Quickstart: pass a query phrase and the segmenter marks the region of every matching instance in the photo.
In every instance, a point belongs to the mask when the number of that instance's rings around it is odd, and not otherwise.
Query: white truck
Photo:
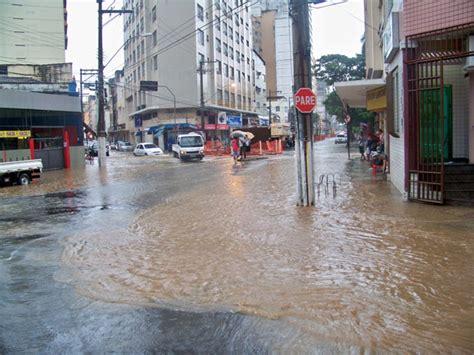
[[[172,145],[172,149],[174,156],[182,160],[198,159],[202,160],[204,156],[204,141],[202,136],[198,133],[190,132],[192,133],[178,135],[177,139],[177,143]]]
[[[25,185],[29,184],[32,180],[39,177],[42,172],[43,168],[42,159],[34,159],[32,160],[16,161],[10,162],[6,162],[0,163],[0,186],[16,183],[20,185]]]

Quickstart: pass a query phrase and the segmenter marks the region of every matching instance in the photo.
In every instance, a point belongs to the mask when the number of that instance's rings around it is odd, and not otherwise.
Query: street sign
[[[140,81],[140,91],[158,91],[158,82],[156,81]]]
[[[316,105],[316,96],[314,92],[309,88],[301,88],[295,93],[294,98],[295,107],[302,113],[311,113],[314,109]]]

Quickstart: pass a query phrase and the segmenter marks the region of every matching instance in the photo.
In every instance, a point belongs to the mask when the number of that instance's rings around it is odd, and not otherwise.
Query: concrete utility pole
[[[102,4],[103,0],[97,0],[98,6],[98,85],[97,89],[98,109],[98,140],[99,150],[98,159],[100,167],[106,167],[106,147],[105,114],[104,84],[103,45],[103,36],[102,32],[103,28],[102,19],[102,14],[114,14],[133,13],[133,10],[102,10]]]
[[[312,88],[311,55],[311,47],[308,4],[308,0],[292,0],[290,6],[290,11],[292,18],[293,39],[294,47],[293,51],[294,67],[294,92],[303,87]],[[315,196],[313,156],[313,134],[312,113],[302,113],[296,110],[296,122],[297,142],[296,146],[297,164],[298,188],[298,206],[314,206],[315,202]]]
[[[204,63],[205,62],[201,61],[199,63],[199,67],[198,71],[200,75],[200,110],[201,124],[201,128],[204,133],[205,122],[204,111],[204,104],[205,106],[204,97],[203,79],[204,71]]]

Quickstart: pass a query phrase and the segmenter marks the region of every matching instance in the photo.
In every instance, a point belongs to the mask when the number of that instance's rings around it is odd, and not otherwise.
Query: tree
[[[324,81],[331,87],[335,82],[361,79],[365,77],[365,56],[362,54],[358,54],[354,57],[350,58],[344,55],[338,54],[332,54],[320,57],[313,66],[313,72],[317,79]]]
[[[313,67],[314,74],[318,80],[324,81],[331,87],[335,82],[357,80],[365,78],[365,56],[362,54],[356,54],[356,56],[350,58],[344,55],[336,54],[332,54],[323,56],[317,60]],[[345,113],[343,105],[335,91],[332,91],[323,103],[328,113],[337,117],[338,122],[344,122],[344,117]],[[357,108],[350,108],[348,112],[352,119],[352,124],[354,125],[360,122],[369,122],[373,120],[373,114],[364,109]]]

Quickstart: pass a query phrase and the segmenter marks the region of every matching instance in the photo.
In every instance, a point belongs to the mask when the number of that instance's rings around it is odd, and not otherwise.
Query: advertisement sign
[[[217,124],[217,130],[228,130],[230,129],[229,125],[225,124]]]
[[[31,131],[27,130],[23,130],[21,131],[0,131],[0,138],[14,138],[23,139],[30,138],[31,136]]]
[[[231,127],[241,127],[242,125],[242,118],[239,114],[239,116],[235,115],[227,115],[227,124]]]
[[[217,123],[220,124],[226,124],[227,120],[227,117],[226,112],[222,111],[221,110],[218,114]]]
[[[142,119],[141,115],[135,115],[134,118],[135,127],[142,127]]]

